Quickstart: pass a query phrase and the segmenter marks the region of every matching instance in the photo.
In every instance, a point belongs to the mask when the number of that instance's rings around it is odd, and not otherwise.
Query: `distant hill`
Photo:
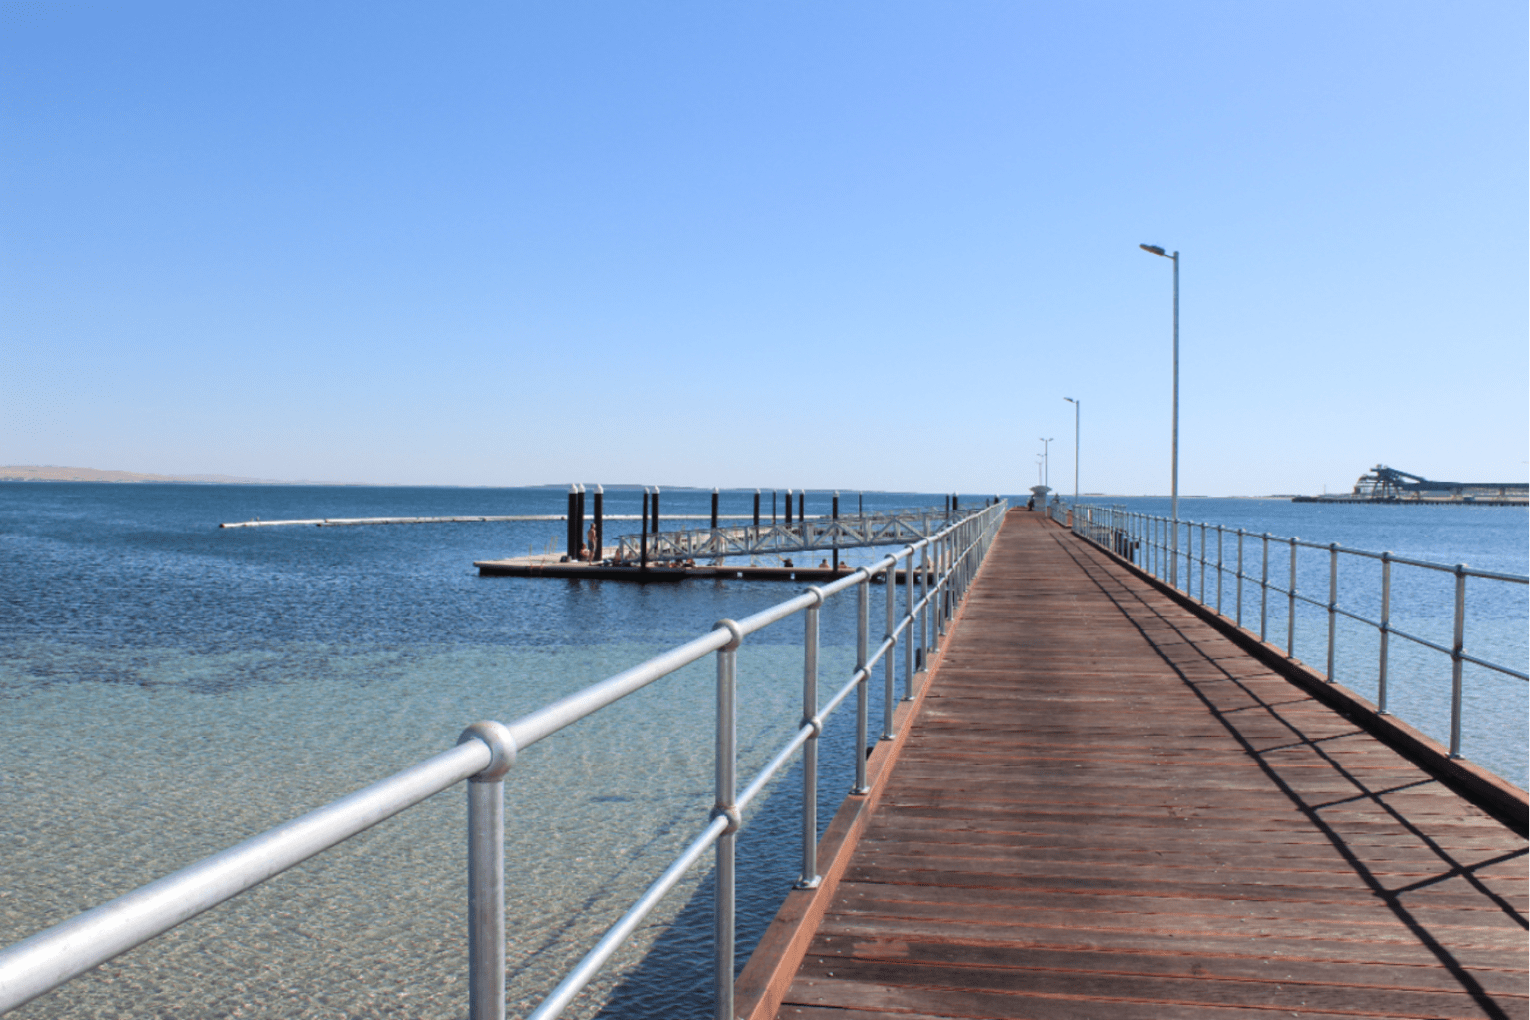
[[[51,466],[0,466],[0,481],[58,481],[132,483],[155,482],[218,484],[338,484],[322,482],[291,482],[210,474],[202,475],[164,475],[90,468]]]

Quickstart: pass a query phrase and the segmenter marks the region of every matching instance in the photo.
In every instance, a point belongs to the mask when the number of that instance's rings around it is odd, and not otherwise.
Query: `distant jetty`
[[[1530,484],[1435,481],[1379,464],[1369,472],[1360,476],[1351,492],[1308,496],[1293,496],[1291,502],[1314,503],[1380,503],[1402,505],[1436,505],[1523,506],[1530,504]]]

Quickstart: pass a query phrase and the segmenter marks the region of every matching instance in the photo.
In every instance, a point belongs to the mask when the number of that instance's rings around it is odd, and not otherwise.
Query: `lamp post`
[[[1043,485],[1049,487],[1049,443],[1054,440],[1051,438],[1040,438],[1044,445],[1043,454],[1043,468],[1044,472]]]
[[[1075,404],[1075,497],[1074,502],[1075,508],[1079,500],[1079,451],[1080,447],[1079,440],[1079,422],[1081,402],[1070,397],[1064,397],[1065,401]]]
[[[1177,587],[1178,497],[1179,377],[1179,353],[1178,330],[1179,306],[1179,252],[1167,253],[1163,247],[1141,244],[1140,248],[1150,253],[1171,259],[1173,263],[1173,380],[1172,407],[1171,499],[1171,511],[1172,531],[1170,546],[1170,585]]]

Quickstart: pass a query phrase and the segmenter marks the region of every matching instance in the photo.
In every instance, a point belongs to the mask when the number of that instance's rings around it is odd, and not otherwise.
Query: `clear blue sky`
[[[1038,437],[1053,436],[1052,482],[1071,489],[1073,412],[1064,395],[1083,399],[1083,489],[1121,493],[1168,491],[1171,264],[1138,250],[1140,241],[1182,250],[1182,492],[1251,495],[1345,487],[1377,460],[1434,477],[1491,480],[1527,478],[1527,28],[1524,2],[806,3],[16,3],[0,7],[0,310],[0,462],[340,481],[510,485],[564,480],[1012,492],[1034,482]]]

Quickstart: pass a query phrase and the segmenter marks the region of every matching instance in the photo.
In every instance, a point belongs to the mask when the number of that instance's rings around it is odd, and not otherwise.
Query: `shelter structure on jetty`
[[[1526,804],[1524,792],[1470,764],[1349,692],[1041,515],[1010,512],[900,736],[872,753],[873,792],[846,801],[819,850],[824,878],[817,889],[793,891],[738,981],[737,1015],[755,1020],[872,1020],[876,1018],[1245,1018],[1269,1016],[1522,1017],[1526,1015]]]

